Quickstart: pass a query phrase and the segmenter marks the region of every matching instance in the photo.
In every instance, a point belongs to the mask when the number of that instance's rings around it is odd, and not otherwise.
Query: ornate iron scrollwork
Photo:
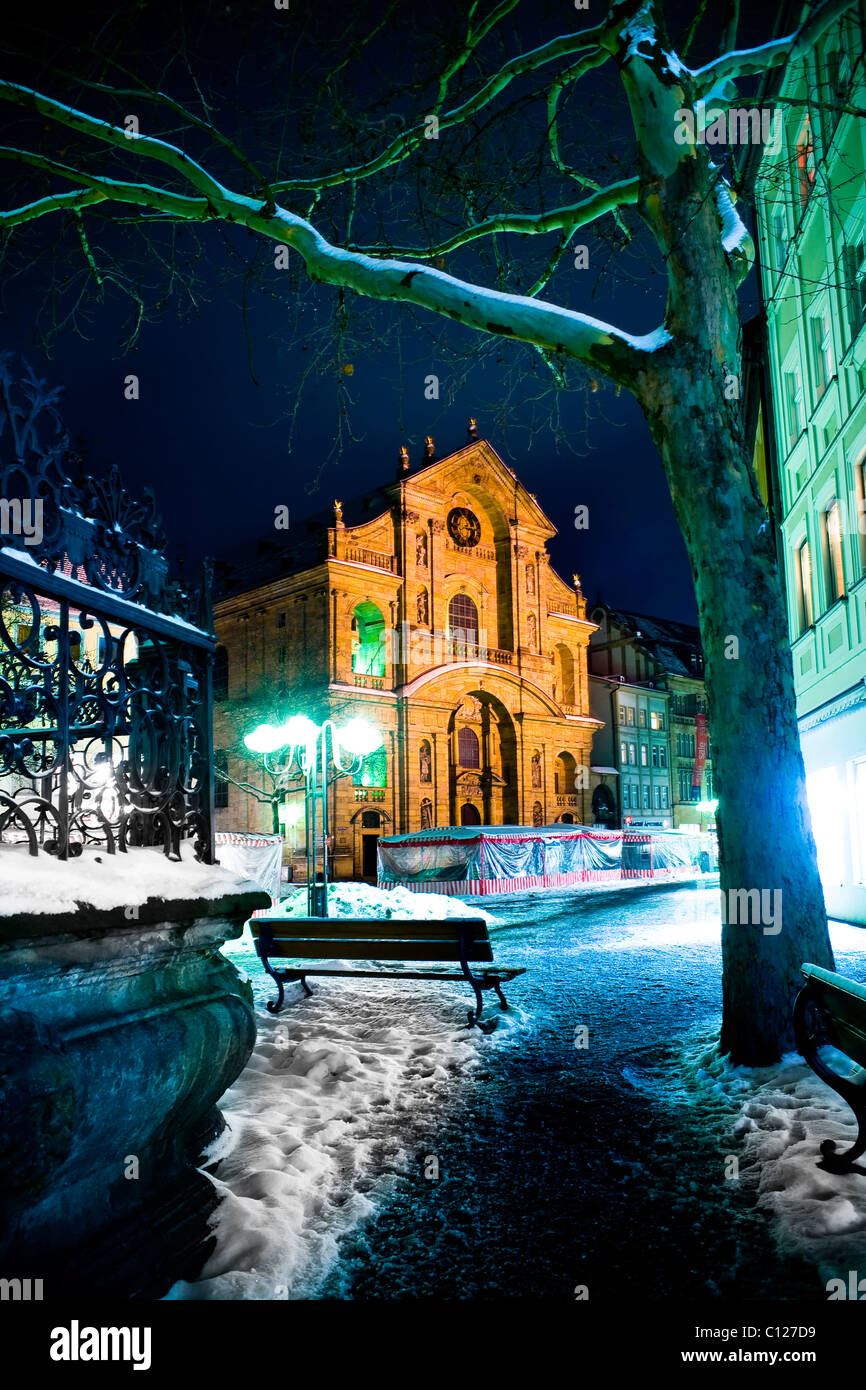
[[[191,838],[197,858],[213,860],[212,662],[215,648],[210,603],[211,571],[206,564],[202,583],[191,588],[169,578],[162,528],[150,492],[139,502],[127,493],[115,468],[103,479],[70,477],[68,439],[57,409],[57,395],[27,369],[16,381],[8,357],[0,355],[0,836],[0,843],[18,843],[65,858],[94,843],[112,854],[140,844],[160,845],[169,857],[179,857],[181,839]]]

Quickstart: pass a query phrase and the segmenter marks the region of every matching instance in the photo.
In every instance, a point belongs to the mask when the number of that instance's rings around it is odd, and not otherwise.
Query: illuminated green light
[[[715,814],[719,804],[717,797],[712,799],[701,801],[695,804],[697,811],[702,814]]]

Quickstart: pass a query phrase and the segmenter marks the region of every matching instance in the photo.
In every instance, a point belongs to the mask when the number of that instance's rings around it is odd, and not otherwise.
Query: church
[[[587,651],[592,632],[578,575],[570,586],[552,569],[546,546],[557,531],[538,502],[487,441],[477,438],[472,420],[466,446],[439,460],[428,437],[423,460],[413,468],[403,447],[395,481],[351,503],[335,500],[332,514],[288,533],[285,546],[272,542],[259,562],[226,580],[214,614],[219,645],[214,676],[217,830],[255,833],[285,825],[288,862],[303,863],[303,819],[299,806],[278,806],[275,786],[262,763],[242,741],[259,722],[282,723],[295,713],[340,724],[356,716],[376,726],[384,742],[355,775],[336,779],[331,789],[332,871],[335,877],[374,879],[378,836],[448,825],[546,824],[592,820],[589,768],[593,735],[601,721],[590,714]]]

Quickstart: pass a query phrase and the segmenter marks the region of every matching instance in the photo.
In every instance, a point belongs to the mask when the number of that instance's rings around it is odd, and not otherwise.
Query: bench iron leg
[[[821,1145],[821,1153],[824,1166],[834,1172],[840,1173],[848,1170],[853,1164],[866,1150],[866,1100],[862,1107],[854,1111],[859,1124],[858,1140],[848,1149],[837,1154],[837,1143],[832,1140],[825,1140]]]
[[[847,1101],[858,1122],[858,1137],[851,1147],[839,1154],[835,1140],[825,1140],[820,1144],[821,1160],[824,1167],[835,1174],[848,1171],[859,1157],[866,1152],[866,1089],[847,1078],[839,1076],[825,1064],[820,1055],[817,1035],[810,1026],[808,1019],[809,1007],[813,1004],[808,981],[797,996],[794,1012],[794,1023],[797,1046],[809,1066],[818,1076]]]

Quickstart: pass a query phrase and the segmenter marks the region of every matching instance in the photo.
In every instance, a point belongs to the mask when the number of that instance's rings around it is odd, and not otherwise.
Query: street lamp
[[[318,725],[304,715],[294,715],[282,725],[261,724],[244,738],[245,745],[252,751],[262,755],[266,769],[276,780],[289,775],[295,763],[304,780],[308,917],[327,917],[328,851],[328,775],[331,763],[339,775],[348,775],[359,771],[365,757],[383,746],[383,739],[380,732],[360,718],[352,718],[340,729],[329,719]],[[278,772],[268,765],[268,756],[282,750],[288,750],[287,756]],[[317,837],[319,816],[323,851],[321,880],[318,874]],[[341,750],[352,756],[349,765],[343,766]]]

